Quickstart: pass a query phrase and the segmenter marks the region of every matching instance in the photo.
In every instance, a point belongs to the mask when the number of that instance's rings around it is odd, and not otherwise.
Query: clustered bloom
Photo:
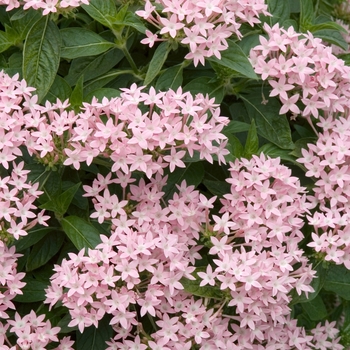
[[[318,125],[321,129],[316,144],[308,144],[308,149],[302,149],[302,157],[298,159],[298,162],[304,165],[307,170],[306,176],[311,177],[315,180],[314,190],[314,197],[312,200],[317,207],[313,214],[308,217],[309,224],[313,226],[315,230],[312,234],[312,242],[308,244],[326,260],[338,264],[343,264],[350,270],[350,226],[349,222],[350,214],[349,198],[350,194],[350,171],[349,167],[350,155],[350,123],[349,118],[343,117],[336,119],[330,118],[320,118]]]
[[[26,10],[30,8],[37,10],[42,9],[43,11],[43,15],[47,15],[51,13],[54,13],[61,10],[65,11],[73,8],[78,7],[84,4],[88,5],[90,0],[0,0],[0,5],[6,5],[6,11],[10,11],[23,5],[23,9]]]
[[[80,169],[80,163],[86,162],[89,166],[95,157],[103,157],[110,163],[112,172],[122,171],[125,175],[135,171],[142,171],[148,178],[157,173],[163,174],[163,169],[168,166],[171,172],[177,167],[186,167],[183,160],[186,155],[192,158],[195,153],[201,158],[213,163],[213,153],[217,156],[218,163],[225,163],[225,156],[229,152],[225,149],[226,137],[221,132],[224,126],[229,122],[228,118],[220,116],[220,110],[211,98],[199,94],[193,96],[188,92],[183,92],[180,87],[176,92],[170,89],[166,92],[156,92],[152,86],[148,92],[144,92],[144,88],[134,84],[128,89],[122,89],[121,96],[109,100],[105,98],[100,102],[95,99],[90,103],[84,103],[83,111],[78,114],[69,141],[69,146],[63,150],[67,156],[64,165],[72,165],[76,169]]]
[[[143,39],[141,43],[148,44],[151,48],[156,41],[162,41],[167,39],[158,38],[158,33],[164,38],[169,38],[169,36],[182,44],[189,46],[190,51],[185,57],[185,59],[193,60],[195,67],[199,62],[204,65],[206,57],[216,56],[220,60],[221,56],[220,52],[227,49],[228,45],[226,40],[234,35],[241,39],[240,27],[244,23],[248,23],[252,26],[257,23],[260,23],[259,14],[270,15],[267,11],[267,6],[263,0],[239,0],[235,1],[227,0],[203,0],[203,1],[191,0],[177,1],[157,0],[154,5],[151,1],[146,0],[144,9],[135,12],[141,17],[159,30],[154,34],[147,29],[146,34],[147,38]],[[157,11],[160,6],[161,10],[161,16]]]
[[[21,254],[15,253],[15,247],[13,246],[9,248],[0,240],[0,319],[5,319],[10,318],[6,311],[8,309],[15,309],[14,304],[10,301],[18,294],[23,294],[21,288],[25,286],[26,283],[20,281],[25,277],[25,273],[17,273],[17,258],[21,256]],[[1,336],[2,332],[0,330],[0,345],[1,343]]]
[[[4,242],[10,242],[14,239],[18,240],[20,236],[24,236],[28,234],[28,230],[38,224],[47,226],[46,221],[49,217],[44,215],[44,210],[43,210],[36,214],[37,208],[34,203],[36,200],[43,192],[38,190],[39,183],[32,183],[27,181],[27,178],[29,171],[23,169],[24,165],[23,161],[17,165],[14,161],[10,163],[12,167],[12,173],[8,176],[0,177],[0,239]]]
[[[256,73],[260,74],[263,80],[267,79],[272,88],[269,96],[278,96],[282,104],[280,115],[289,112],[295,115],[301,115],[307,119],[312,126],[311,119],[333,114],[342,113],[350,106],[350,95],[349,91],[350,77],[350,67],[346,65],[344,61],[336,57],[332,52],[332,48],[323,44],[321,39],[313,37],[311,33],[304,34],[296,33],[292,26],[287,30],[279,27],[278,23],[271,28],[265,22],[264,26],[267,36],[260,36],[260,44],[252,49],[250,53],[250,59]]]
[[[23,350],[44,350],[49,343],[56,342],[60,342],[60,344],[53,350],[73,350],[72,346],[75,342],[70,340],[70,337],[65,337],[60,341],[57,336],[61,328],[59,327],[52,327],[50,320],[44,321],[46,315],[41,315],[37,316],[33,309],[30,313],[22,317],[16,312],[15,315],[14,320],[8,320],[6,325],[0,324],[1,331],[0,340],[1,349],[5,350],[7,349],[14,350],[18,347],[8,347],[4,342],[4,334],[6,330],[16,335],[17,339],[16,344]]]
[[[58,301],[68,308],[72,319],[69,326],[77,326],[81,332],[87,327],[94,325],[106,314],[112,315],[110,323],[115,332],[114,338],[107,342],[109,350],[122,349],[158,349],[171,350],[190,349],[196,346],[200,349],[274,349],[281,343],[288,349],[318,349],[318,336],[307,335],[304,329],[288,318],[290,297],[289,293],[294,287],[299,294],[313,291],[309,284],[314,274],[298,245],[303,237],[300,230],[303,224],[302,218],[311,206],[306,200],[305,190],[278,159],[268,159],[262,156],[231,164],[231,191],[222,202],[222,216],[213,215],[214,225],[208,227],[209,215],[216,197],[208,198],[183,181],[170,200],[165,201],[162,190],[167,180],[158,174],[147,182],[141,179],[137,185],[132,184],[135,180],[130,175],[110,173],[103,177],[100,173],[90,186],[83,186],[87,197],[92,197],[94,208],[91,217],[110,226],[110,236],[101,235],[102,242],[96,248],[69,254],[69,259],[63,259],[61,265],[55,265],[55,272],[46,291],[46,301],[52,308]],[[186,290],[186,283],[197,283],[198,288],[209,284],[221,294],[223,298],[195,296]],[[140,319],[147,316],[155,320],[155,330],[146,336],[140,327]],[[335,329],[331,336],[325,336],[327,349],[342,349]],[[209,263],[206,268],[197,268],[201,265],[203,236],[205,245],[210,244]],[[116,194],[123,192],[122,198]]]

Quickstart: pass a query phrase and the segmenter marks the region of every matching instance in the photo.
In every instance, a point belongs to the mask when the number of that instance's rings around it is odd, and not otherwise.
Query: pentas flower
[[[207,285],[215,286],[231,297],[226,306],[236,308],[236,316],[230,316],[249,336],[249,341],[261,344],[270,343],[272,338],[278,343],[285,341],[285,333],[282,329],[290,313],[288,305],[291,300],[289,293],[294,288],[299,295],[303,292],[307,293],[314,291],[309,284],[315,273],[308,264],[307,259],[298,245],[304,237],[301,231],[304,222],[302,218],[308,213],[311,206],[307,201],[305,188],[301,187],[299,180],[291,175],[291,170],[281,164],[279,159],[272,159],[263,155],[253,156],[251,160],[243,159],[230,164],[230,177],[226,181],[231,184],[231,191],[222,198],[222,216],[212,215],[215,223],[209,231],[208,243],[211,247],[208,255],[212,255],[213,267],[208,266],[205,272],[198,272],[202,286]],[[248,339],[238,337],[237,344],[243,349]],[[303,349],[311,344],[306,336],[303,343]],[[289,341],[291,346],[296,345],[291,334]],[[297,335],[301,330],[294,329]]]
[[[305,117],[312,126],[311,119],[344,112],[349,107],[348,88],[350,76],[350,68],[346,66],[343,60],[337,58],[332,52],[332,48],[323,44],[321,39],[315,38],[311,33],[303,34],[298,33],[291,27],[287,29],[280,28],[278,23],[271,27],[265,23],[264,28],[267,36],[260,36],[260,44],[252,49],[250,53],[250,59],[256,73],[261,75],[262,79],[268,81],[272,88],[269,96],[278,96],[282,103],[280,114],[288,113]]]
[[[0,206],[0,240],[4,242],[10,242],[14,239],[17,239],[28,234],[28,230],[38,224],[47,226],[46,221],[49,217],[44,215],[44,210],[37,212],[37,208],[34,203],[39,196],[44,192],[38,191],[39,183],[32,184],[30,181],[27,181],[29,171],[23,169],[24,165],[24,161],[17,164],[11,161],[10,165],[12,170],[8,176],[0,177],[0,195],[1,199]]]
[[[226,0],[211,0],[197,1],[193,0],[177,1],[170,1],[166,0],[152,1],[146,0],[145,5],[143,10],[136,11],[137,14],[159,30],[155,34],[148,30],[146,32],[146,37],[140,43],[147,44],[151,47],[157,42],[171,39],[189,47],[190,52],[185,57],[185,59],[193,60],[194,65],[197,66],[199,62],[204,66],[206,58],[214,56],[220,59],[222,51],[228,48],[227,39],[234,35],[239,38],[243,36],[239,29],[243,23],[248,23],[252,26],[260,22],[259,17],[260,14],[268,15],[267,6],[263,0],[236,1],[234,2]],[[160,6],[161,13],[157,12]]]
[[[312,242],[308,244],[312,248],[327,261],[331,261],[337,264],[343,264],[350,270],[350,230],[349,221],[350,211],[348,202],[350,183],[350,170],[348,165],[350,158],[350,127],[349,120],[343,116],[337,119],[329,118],[320,118],[318,125],[322,130],[318,135],[318,139],[316,144],[309,144],[307,149],[302,149],[302,157],[297,160],[307,168],[306,176],[311,177],[315,180],[314,195],[309,199],[317,207],[313,214],[308,216],[308,220],[315,230],[311,236]]]
[[[13,319],[7,320],[5,327],[0,322],[0,327],[4,327],[8,332],[15,334],[17,347],[21,349],[44,349],[48,344],[55,343],[59,343],[58,347],[54,348],[57,350],[73,350],[72,346],[74,343],[69,337],[65,337],[60,341],[57,336],[61,328],[59,327],[52,327],[50,320],[44,321],[46,315],[41,315],[37,316],[33,309],[30,313],[22,317],[16,312]],[[4,340],[0,336],[0,345],[2,345],[1,349],[7,349]]]
[[[163,169],[168,166],[172,172],[176,167],[186,167],[183,160],[187,154],[190,158],[196,153],[200,158],[213,162],[215,154],[219,163],[225,163],[225,155],[229,154],[225,147],[227,140],[221,132],[223,128],[229,122],[228,118],[220,116],[220,110],[211,98],[199,94],[193,96],[188,92],[183,92],[180,87],[177,91],[157,92],[152,86],[148,92],[134,83],[129,89],[125,88],[119,97],[109,100],[105,98],[100,102],[95,99],[90,103],[84,103],[83,111],[75,117],[66,117],[70,120],[74,120],[75,124],[71,129],[70,144],[64,150],[66,157],[63,165],[71,165],[76,169],[80,169],[80,163],[86,162],[89,166],[95,157],[105,158],[111,165],[111,169],[113,173],[120,171],[126,174],[135,171],[142,171],[148,178],[157,173],[163,173]],[[36,132],[34,136],[40,137],[40,132]]]
[[[22,6],[24,10],[31,8],[37,10],[42,9],[43,15],[47,15],[50,13],[61,12],[65,12],[72,9],[80,6],[83,4],[89,5],[89,0],[19,0],[21,1],[15,0],[0,0],[0,5],[6,5],[6,11],[10,11],[15,8]]]

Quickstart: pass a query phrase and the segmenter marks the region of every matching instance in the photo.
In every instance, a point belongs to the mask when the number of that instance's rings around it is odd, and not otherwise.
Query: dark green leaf
[[[170,89],[176,90],[179,86],[181,86],[183,79],[183,68],[182,64],[167,68],[159,77],[157,80],[155,88],[158,91],[166,91]]]
[[[230,193],[230,184],[226,182],[222,181],[218,181],[206,180],[207,179],[203,180],[203,183],[210,192],[211,194],[216,195],[220,197],[228,193]]]
[[[58,75],[56,75],[55,79],[47,95],[45,96],[44,101],[48,101],[52,103],[54,103],[59,99],[62,101],[64,101],[70,97],[72,92],[72,90],[68,83],[63,78]]]
[[[66,234],[78,250],[85,248],[89,248],[94,249],[100,242],[100,235],[98,230],[88,222],[81,218],[76,216],[69,216],[61,219],[61,224]]]
[[[34,24],[28,33],[25,41],[23,53],[23,77],[27,82],[28,86],[32,86],[36,88],[36,93],[39,95],[38,104],[49,90],[54,81],[59,66],[60,60],[61,39],[59,30],[55,24],[49,19],[49,16],[45,16]]]
[[[236,136],[231,133],[224,132],[225,136],[228,138],[228,142],[226,146],[226,148],[230,153],[229,155],[225,156],[226,161],[233,161],[237,158],[239,158],[243,157],[244,152],[244,148],[240,141]]]
[[[41,209],[49,210],[55,212],[57,215],[62,216],[65,214],[74,197],[75,194],[79,188],[80,187],[81,183],[77,183],[62,193],[58,195],[53,196],[50,201],[45,203],[41,205],[40,206]]]
[[[320,38],[329,43],[336,45],[345,50],[349,49],[348,48],[348,44],[338,30],[334,30],[328,29],[326,30],[320,30],[313,32],[313,35]]]
[[[189,163],[186,168],[176,168],[173,172],[168,175],[167,183],[162,190],[165,192],[165,197],[169,198],[176,190],[176,185],[180,185],[183,180],[186,180],[187,186],[191,185],[198,186],[202,180],[204,176],[204,168],[202,162],[196,162],[194,163]]]
[[[319,321],[326,317],[327,317],[327,310],[322,299],[318,294],[314,299],[308,302],[302,303],[302,307],[312,321]]]
[[[200,77],[193,80],[186,85],[183,89],[184,92],[190,91],[194,96],[198,93],[202,93],[204,95],[208,94],[211,98],[215,97],[215,103],[221,103],[223,99],[224,95],[224,87],[220,84],[217,82],[213,81],[213,79],[209,77]]]
[[[96,90],[95,90],[84,96],[84,100],[89,101],[91,101],[93,97],[96,97],[100,102],[105,96],[108,100],[109,99],[116,97],[119,97],[121,92],[120,90],[109,88],[101,88]]]
[[[200,284],[202,280],[197,274],[199,272],[206,272],[207,267],[197,267],[195,271],[192,275],[196,278],[195,280],[191,280],[186,278],[185,277],[180,280],[180,282],[183,286],[185,291],[193,295],[206,298],[222,299],[223,295],[223,291],[218,288],[220,287],[214,286],[209,286],[211,285],[200,286]]]
[[[330,265],[328,271],[324,285],[324,290],[331,291],[337,294],[341,297],[347,300],[350,300],[350,271],[343,265]]]
[[[119,63],[124,56],[123,52],[116,48],[115,48],[96,56],[81,57],[73,60],[70,65],[69,72],[65,79],[71,86],[75,85],[79,78],[83,75],[84,77],[84,82],[93,79],[106,73],[117,64]]]
[[[251,158],[251,156],[258,153],[259,145],[259,141],[256,126],[254,119],[252,119],[252,122],[249,130],[248,133],[244,149],[243,157],[249,159]]]
[[[117,12],[116,5],[114,0],[90,0],[88,5],[82,4],[81,7],[94,19],[98,22],[106,26],[107,27],[112,28],[113,18],[117,17]]]
[[[268,12],[273,16],[271,17],[270,18],[270,26],[272,26],[277,23],[281,23],[286,20],[289,19],[290,13],[290,4],[288,1],[274,0],[268,0]]]
[[[291,132],[289,124],[285,115],[279,115],[280,103],[276,98],[269,98],[268,103],[264,105],[262,102],[261,89],[259,88],[246,95],[242,95],[240,96],[243,100],[249,116],[250,120],[255,120],[258,134],[283,149],[293,149],[294,147],[291,136]],[[268,95],[268,91],[264,91],[264,95]]]
[[[101,54],[109,49],[114,46],[114,44],[102,38],[101,36],[94,32],[80,27],[69,27],[61,30],[62,42],[61,57],[68,59],[73,59],[78,57],[91,56]]]
[[[34,245],[28,258],[26,266],[26,271],[31,271],[36,269],[46,264],[51,258],[57,254],[61,247],[64,241],[65,237],[64,233],[58,231],[52,232],[44,237],[44,238]]]
[[[77,83],[71,94],[70,98],[69,99],[72,106],[75,110],[79,109],[82,104],[83,100],[83,75],[82,75],[77,82]]]
[[[258,77],[255,73],[251,64],[247,57],[244,53],[242,49],[233,41],[228,39],[227,41],[229,46],[226,50],[221,52],[221,59],[219,59],[214,56],[206,59],[209,61],[214,62],[220,65],[231,69],[239,73],[245,77],[253,79],[258,79]]]
[[[28,303],[37,302],[45,300],[45,289],[47,288],[48,284],[47,282],[39,281],[28,275],[21,281],[26,282],[26,285],[22,288],[21,289],[23,293],[22,295],[18,294],[16,296],[14,300],[18,302]]]
[[[268,156],[272,158],[280,158],[283,160],[291,162],[297,165],[301,165],[300,164],[296,162],[296,157],[292,156],[290,150],[281,149],[281,148],[273,144],[269,143],[267,143],[260,147],[258,151],[258,154],[263,153]]]
[[[223,132],[226,133],[234,133],[245,132],[249,130],[250,128],[250,124],[238,121],[232,120],[231,120],[228,125],[223,128]]]
[[[306,32],[313,23],[315,19],[315,14],[312,0],[300,0],[300,28],[301,32]]]
[[[14,44],[14,43],[9,36],[8,33],[4,32],[5,31],[0,31],[0,52],[4,52],[5,51]]]
[[[113,328],[109,324],[111,317],[112,316],[106,315],[103,319],[99,321],[98,328],[92,326],[86,329],[81,333],[77,331],[77,338],[76,343],[77,349],[88,350],[106,350],[106,341],[109,341],[113,336]]]
[[[21,7],[16,13],[15,15],[11,17],[12,27],[16,30],[19,35],[21,39],[25,39],[25,38],[27,34],[30,30],[33,25],[42,17],[39,11],[35,10],[31,8],[27,10],[23,10]]]
[[[122,28],[126,26],[132,27],[134,28],[141,33],[145,33],[146,29],[147,29],[143,23],[140,18],[133,13],[129,11],[128,10],[123,18],[124,19],[117,19],[113,21],[113,27],[117,26],[117,30],[119,26],[120,27]]]
[[[30,247],[38,242],[46,235],[55,231],[55,228],[47,227],[41,227],[37,228],[37,227],[29,231],[27,236],[25,236],[14,242],[14,246],[16,247],[16,251],[19,252],[24,250]]]
[[[165,62],[169,52],[169,45],[167,41],[165,41],[160,44],[155,51],[148,68],[144,82],[144,85],[149,85],[158,74],[162,68],[164,63]]]

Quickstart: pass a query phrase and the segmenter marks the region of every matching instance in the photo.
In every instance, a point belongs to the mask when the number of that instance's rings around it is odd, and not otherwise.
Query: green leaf
[[[155,89],[158,91],[166,91],[170,89],[176,90],[179,86],[181,86],[183,79],[183,68],[182,64],[167,68],[159,77],[156,82]]]
[[[28,33],[25,41],[23,53],[23,77],[27,82],[28,86],[32,86],[36,88],[36,92],[38,95],[38,104],[48,92],[56,76],[60,61],[61,39],[59,30],[55,24],[49,19],[49,16],[45,16],[34,24]]]
[[[256,126],[254,119],[253,119],[249,130],[248,133],[244,149],[243,157],[250,159],[253,155],[258,153],[259,145],[259,141]]]
[[[290,4],[288,1],[274,0],[269,0],[267,1],[268,5],[268,11],[272,16],[273,17],[269,17],[270,26],[272,26],[277,23],[282,23],[290,17]]]
[[[237,158],[239,158],[243,157],[244,152],[244,148],[239,139],[234,135],[230,133],[224,132],[225,136],[228,138],[228,142],[225,149],[229,150],[230,154],[226,156],[225,157],[226,161],[233,161]]]
[[[90,56],[101,54],[109,49],[114,46],[114,44],[102,38],[101,36],[94,32],[80,27],[69,27],[61,30],[62,41],[61,58],[72,59],[79,57]]]
[[[0,52],[4,52],[5,51],[14,44],[14,43],[9,36],[8,33],[4,32],[5,31],[0,31]]]
[[[230,193],[230,184],[224,181],[220,181],[206,180],[207,179],[203,180],[203,183],[210,192],[212,194],[221,197],[226,194]]]
[[[100,102],[105,96],[108,100],[109,99],[116,97],[119,97],[121,92],[120,90],[109,88],[101,88],[96,90],[95,90],[84,96],[84,100],[89,101],[91,101],[93,97],[96,97]]]
[[[13,29],[15,29],[19,35],[21,39],[25,39],[25,38],[32,27],[42,16],[41,16],[40,12],[31,8],[27,10],[23,10],[23,8],[20,8],[11,18],[12,25]]]
[[[166,61],[169,51],[169,43],[166,41],[160,44],[155,51],[148,68],[144,82],[144,85],[149,85],[158,74],[162,68],[165,61]]]
[[[29,232],[28,230],[28,235],[23,237],[18,240],[15,241],[13,245],[16,247],[16,252],[19,252],[24,250],[32,246],[38,242],[44,237],[55,230],[55,228],[47,227],[41,227],[33,229],[32,228]]]
[[[180,185],[183,180],[186,180],[187,186],[191,185],[198,186],[201,182],[204,177],[204,168],[202,162],[197,162],[193,163],[189,163],[186,168],[176,168],[173,173],[168,174],[168,178],[167,183],[162,189],[165,193],[165,197],[168,198],[176,191],[176,185]]]
[[[293,155],[292,157],[290,150],[281,149],[281,148],[271,143],[267,143],[260,147],[258,151],[258,154],[262,153],[273,158],[280,158],[283,160],[291,162],[297,165],[301,165],[297,162],[296,163],[296,159]]]
[[[46,101],[46,100],[52,103],[56,103],[57,99],[61,99],[59,100],[64,101],[67,99],[71,96],[72,90],[68,83],[67,83],[65,79],[64,79],[58,75],[56,75],[55,79],[49,91],[43,100]]]
[[[310,29],[309,28],[314,22],[315,18],[315,14],[312,0],[300,0],[300,30],[301,32],[305,32]]]
[[[114,0],[90,0],[88,5],[82,4],[81,7],[94,19],[98,22],[106,26],[107,27],[112,28],[113,20],[117,15],[116,5]]]
[[[93,79],[106,73],[123,59],[124,53],[119,49],[115,48],[96,56],[92,56],[76,58],[71,63],[68,74],[64,79],[72,86],[76,84],[79,78],[83,75],[84,77],[84,82]]]
[[[26,275],[23,280],[20,281],[26,282],[26,285],[22,288],[21,289],[23,293],[22,295],[18,294],[16,296],[14,299],[15,301],[25,303],[30,303],[42,301],[46,299],[45,294],[45,290],[48,286],[48,282],[45,282],[34,279],[31,275]]]
[[[261,88],[257,88],[252,90],[248,95],[240,95],[240,97],[243,101],[251,121],[255,119],[258,134],[283,149],[293,149],[294,147],[292,140],[290,127],[287,119],[285,115],[279,115],[280,103],[276,98],[269,98],[268,103],[262,105]],[[268,95],[268,91],[264,91],[264,95]]]
[[[194,273],[192,274],[195,279],[196,280],[191,280],[184,277],[180,280],[180,282],[184,288],[185,291],[193,295],[206,298],[222,299],[223,297],[223,291],[218,288],[220,287],[207,285],[203,286],[199,286],[202,280],[197,274],[199,272],[206,272],[207,267],[197,267]]]
[[[83,100],[83,83],[84,77],[82,76],[81,75],[74,89],[71,94],[70,99],[69,97],[70,103],[75,110],[78,110],[82,104]]]
[[[329,21],[325,22],[324,22],[316,24],[310,26],[309,29],[311,32],[315,32],[319,30],[324,30],[329,29],[334,30],[345,33],[346,34],[347,32],[345,28],[339,24],[335,22]]]
[[[101,319],[98,324],[98,328],[92,326],[85,329],[83,333],[77,332],[77,336],[76,343],[77,349],[90,350],[106,350],[106,341],[109,341],[113,336],[113,328],[109,324],[111,318],[110,314]]]
[[[337,294],[341,297],[347,300],[350,300],[350,271],[343,265],[330,265],[328,271],[324,285],[324,290],[331,291]]]
[[[186,85],[183,89],[184,92],[190,91],[194,96],[198,93],[202,93],[203,95],[208,94],[211,98],[215,97],[215,103],[221,103],[223,99],[224,95],[224,89],[223,85],[219,84],[216,80],[216,83],[212,78],[204,76],[205,77],[200,77],[193,80]]]
[[[145,33],[146,29],[147,29],[143,23],[140,18],[130,11],[127,11],[127,5],[120,9],[116,18],[112,19],[113,23],[112,27],[118,32],[121,32],[125,26],[132,27],[141,33]]]
[[[44,238],[34,245],[29,255],[26,266],[26,271],[31,271],[36,269],[44,265],[53,257],[57,254],[63,244],[65,237],[64,233],[57,231],[56,232],[52,231],[51,234],[45,236]]]
[[[252,66],[246,55],[244,53],[242,49],[233,41],[228,39],[227,41],[229,46],[226,50],[221,52],[221,59],[219,59],[214,56],[207,58],[208,61],[216,63],[220,65],[231,69],[239,73],[245,77],[253,79],[258,79],[258,77],[254,71]]]
[[[251,125],[247,123],[239,121],[231,120],[228,125],[223,128],[223,132],[226,133],[236,133],[249,131]]]
[[[62,193],[53,197],[50,201],[45,203],[41,205],[40,206],[39,208],[52,211],[56,213],[57,215],[62,216],[67,212],[67,210],[73,199],[75,194],[79,188],[81,184],[82,183],[77,183]]]
[[[313,35],[317,37],[322,39],[327,42],[338,46],[345,50],[349,49],[348,48],[348,44],[338,30],[332,30],[329,29],[325,30],[320,30],[313,32]]]
[[[94,249],[100,242],[100,236],[99,232],[93,225],[81,218],[76,216],[69,216],[62,219],[61,222],[62,227],[68,237],[79,251],[84,248],[89,248]]]
[[[312,300],[308,302],[302,303],[302,307],[312,321],[319,321],[326,317],[327,317],[327,310],[321,297],[318,295]]]

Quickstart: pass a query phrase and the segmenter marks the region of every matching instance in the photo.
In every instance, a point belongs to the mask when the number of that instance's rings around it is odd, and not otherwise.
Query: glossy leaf
[[[81,218],[76,216],[69,216],[61,219],[61,224],[66,234],[78,250],[85,248],[89,248],[94,249],[100,242],[100,236],[99,232],[93,225]]]
[[[26,271],[31,271],[36,269],[44,265],[53,257],[57,254],[61,247],[64,241],[65,237],[64,233],[57,231],[53,231],[44,237],[44,238],[34,245],[28,257],[26,267]]]
[[[107,27],[111,28],[113,23],[113,18],[117,17],[117,11],[115,1],[111,0],[90,0],[88,5],[82,4],[81,7],[94,19],[98,22],[106,26]]]
[[[36,92],[39,97],[39,103],[48,92],[55,79],[60,61],[61,39],[60,32],[56,25],[49,18],[49,16],[45,16],[35,23],[27,34],[23,51],[23,77],[26,81],[28,85],[36,88]]]
[[[247,57],[244,53],[242,49],[232,40],[228,39],[227,41],[229,46],[226,50],[221,52],[221,59],[217,58],[214,56],[207,58],[208,61],[216,63],[220,65],[231,69],[241,74],[242,76],[253,79],[258,79],[258,77],[255,73],[251,64]]]
[[[155,86],[156,90],[161,91],[165,91],[169,89],[171,89],[175,90],[180,86],[181,86],[183,79],[183,68],[182,64],[181,64],[166,69],[158,78]]]
[[[20,252],[32,246],[38,242],[44,237],[48,234],[56,230],[54,229],[56,228],[46,227],[36,227],[28,231],[28,235],[23,237],[13,243],[16,248],[16,252]]]
[[[14,300],[18,302],[29,303],[37,302],[45,300],[45,290],[48,286],[48,282],[46,282],[40,281],[36,279],[29,275],[26,275],[22,281],[27,283],[26,284],[21,290],[24,294],[17,294]]]
[[[76,27],[68,27],[70,28],[65,28],[60,31],[62,37],[62,41],[61,58],[72,59],[79,57],[97,55],[102,53],[114,46],[114,44],[104,39],[99,35],[92,31],[88,30],[84,28]]]
[[[259,88],[246,95],[242,95],[239,97],[243,100],[249,116],[250,120],[255,120],[258,134],[283,149],[293,149],[294,145],[292,141],[290,127],[287,119],[285,115],[279,115],[280,105],[278,100],[270,97],[267,104],[262,104],[261,88]],[[268,92],[265,90],[265,96],[268,96]]]
[[[165,61],[166,61],[169,51],[169,46],[168,42],[165,41],[160,44],[155,51],[148,68],[145,79],[143,84],[145,85],[149,85],[158,74],[162,68]]]
[[[322,299],[318,294],[314,299],[308,302],[302,303],[302,307],[312,321],[319,321],[326,317],[328,313],[324,303]]]
[[[62,101],[64,101],[69,98],[72,92],[72,90],[68,83],[67,83],[65,79],[64,79],[58,75],[57,74],[53,83],[50,88],[49,92],[47,94],[44,99],[46,102],[46,100],[52,103],[56,103],[57,99],[59,99]]]

